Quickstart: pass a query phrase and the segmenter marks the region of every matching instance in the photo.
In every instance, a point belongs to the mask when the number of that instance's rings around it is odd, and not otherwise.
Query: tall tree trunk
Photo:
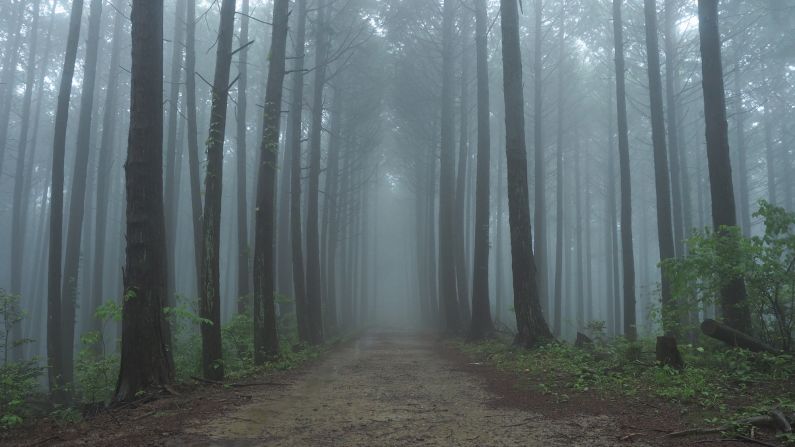
[[[625,78],[626,72],[624,59],[623,26],[621,11],[622,0],[613,0],[614,43],[615,55],[616,89],[619,153],[621,202],[621,234],[623,285],[623,327],[624,335],[630,340],[635,340],[637,335],[636,318],[635,277],[632,223],[631,180],[629,150]]]
[[[580,160],[584,155],[581,149],[579,132],[577,132],[576,141],[576,145],[577,153],[574,157],[575,183],[575,207],[576,211],[575,222],[575,241],[576,257],[572,260],[576,261],[577,275],[576,314],[576,325],[577,330],[581,330],[585,328],[584,310],[585,280],[584,267],[583,263],[591,258],[583,257],[583,217],[582,196],[583,192],[582,181],[582,173],[580,165]],[[586,188],[590,187],[586,184]]]
[[[554,315],[553,334],[558,338],[562,331],[563,283],[563,270],[564,262],[563,258],[564,248],[564,209],[563,205],[564,195],[564,183],[563,179],[564,169],[564,138],[563,117],[565,101],[564,94],[565,33],[565,0],[561,6],[558,42],[559,55],[558,61],[557,109],[556,162],[556,233],[554,291]]]
[[[453,0],[444,0],[443,10],[442,39],[441,120],[441,129],[439,189],[439,216],[438,220],[439,242],[439,292],[444,311],[445,329],[450,333],[457,333],[461,328],[460,313],[455,272],[455,243],[454,232],[450,230],[455,227],[454,216],[454,146],[455,142],[454,103],[453,89],[454,85],[454,34],[456,5]]]
[[[220,380],[224,375],[221,334],[220,261],[223,157],[227,111],[234,30],[235,0],[223,0],[221,6],[214,80],[212,90],[212,101],[209,133],[206,144],[207,161],[205,181],[205,196],[203,220],[202,256],[203,282],[200,292],[199,313],[201,318],[210,322],[201,324],[202,346],[202,363],[204,378]]]
[[[506,136],[506,152],[508,171],[508,191],[511,238],[514,302],[514,308],[516,316],[517,332],[514,342],[519,346],[532,347],[552,337],[542,312],[538,293],[537,274],[532,248],[531,219],[529,208],[529,201],[524,124],[524,104],[517,4],[516,0],[501,0],[502,51]]]
[[[665,80],[666,110],[671,183],[674,239],[675,252],[677,256],[684,256],[684,246],[685,232],[683,216],[684,212],[681,169],[681,155],[679,128],[679,118],[677,98],[677,92],[679,88],[678,77],[678,51],[676,43],[676,19],[675,14],[676,2],[672,0],[664,0],[664,24]]]
[[[12,209],[11,247],[10,256],[11,283],[9,292],[13,295],[21,296],[22,274],[22,268],[24,264],[24,245],[26,234],[24,223],[27,217],[27,207],[22,207],[22,196],[25,182],[30,173],[26,173],[25,167],[28,145],[28,138],[31,110],[32,96],[35,82],[39,15],[39,0],[33,0],[32,11],[32,21],[30,25],[28,55],[26,63],[26,70],[25,87],[22,106],[21,122],[14,182]],[[12,340],[22,340],[22,327],[19,323],[12,326]],[[11,349],[12,359],[18,361],[22,359],[22,345],[16,345]]]
[[[19,1],[16,6],[15,16],[11,20],[13,27],[7,42],[8,47],[3,64],[3,69],[0,75],[0,175],[2,175],[3,162],[5,157],[13,98],[13,93],[16,88],[15,78],[18,60],[20,51],[13,50],[21,47],[23,37],[21,30],[26,1]]]
[[[670,185],[663,105],[658,41],[656,0],[644,0],[647,58],[647,69],[648,73],[654,160],[658,237],[661,262],[673,258],[675,254],[671,210]],[[661,297],[663,328],[666,333],[674,332],[677,321],[675,305],[672,298],[669,278],[663,273],[661,277]],[[635,316],[625,315],[626,320]]]
[[[337,242],[339,238],[339,227],[338,223],[339,215],[339,162],[341,147],[341,142],[343,99],[343,92],[338,88],[334,90],[331,111],[330,135],[328,161],[326,176],[324,211],[324,228],[321,246],[324,250],[321,259],[325,266],[324,296],[325,300],[324,324],[328,334],[336,333],[338,324],[337,317],[336,288],[336,276]]]
[[[329,49],[328,15],[329,7],[324,0],[319,0],[317,14],[315,38],[316,47],[311,125],[310,144],[309,177],[307,200],[308,211],[307,216],[306,256],[307,306],[309,321],[310,339],[315,345],[323,342],[323,321],[320,268],[319,219],[319,194],[321,163],[321,153],[323,114],[323,94],[326,80],[327,56]]]
[[[93,114],[93,109],[102,7],[102,0],[92,0],[90,10],[79,118],[78,123],[75,163],[72,179],[64,268],[62,290],[61,348],[63,357],[64,379],[66,383],[72,383],[76,309],[78,305],[78,284],[85,204],[88,170],[88,164],[91,146],[90,138]]]
[[[66,136],[70,97],[78,44],[83,6],[83,0],[73,0],[70,18],[66,51],[60,84],[55,119],[52,166],[51,174],[49,256],[48,268],[47,349],[50,393],[54,393],[54,400],[63,402],[67,397],[63,390],[67,373],[64,368],[62,333],[62,294],[62,249],[64,172]]]
[[[166,145],[165,186],[165,206],[168,267],[169,276],[168,281],[168,293],[167,298],[169,305],[174,306],[175,300],[176,286],[175,282],[176,272],[176,252],[178,205],[179,186],[176,182],[177,162],[177,140],[178,106],[181,81],[183,54],[183,35],[186,4],[185,0],[177,0],[175,4],[174,27],[171,44],[172,48],[170,78],[170,91],[168,100]]]
[[[108,208],[111,173],[115,144],[118,109],[118,101],[119,65],[123,27],[125,19],[123,15],[117,12],[114,19],[111,55],[109,67],[105,101],[103,109],[102,132],[97,169],[96,205],[95,218],[95,241],[93,259],[93,279],[89,305],[92,315],[101,304],[104,299],[105,261],[105,249],[107,230]],[[96,331],[101,329],[101,323],[100,319],[94,319],[92,329]],[[119,11],[123,8],[122,0],[114,0],[114,5]]]
[[[706,130],[707,153],[712,207],[713,226],[718,234],[728,236],[726,227],[736,227],[736,216],[728,141],[728,126],[726,116],[725,95],[721,57],[721,44],[718,21],[718,0],[698,0],[700,51],[702,59],[702,81]],[[727,278],[720,294],[723,317],[728,325],[741,332],[750,333],[752,328],[744,281],[742,277]],[[731,244],[722,244],[727,259],[734,259],[736,247]]]
[[[257,191],[254,257],[254,301],[253,299],[255,363],[262,364],[265,360],[278,354],[279,348],[274,302],[275,286],[275,269],[273,243],[274,235],[276,185],[279,135],[283,89],[286,61],[286,45],[288,30],[289,0],[277,0],[274,4],[272,33],[263,123],[263,131]]]
[[[455,190],[454,219],[456,285],[458,290],[459,308],[461,319],[464,324],[469,323],[471,319],[469,287],[467,283],[468,279],[466,245],[468,236],[466,223],[469,216],[465,213],[467,200],[467,176],[469,152],[469,86],[470,54],[468,40],[471,35],[470,17],[465,13],[461,18],[461,73],[459,111],[459,149]]]
[[[489,76],[488,69],[488,21],[486,0],[475,0],[476,35],[475,40],[477,75],[477,163],[476,186],[475,228],[474,260],[472,294],[472,317],[469,338],[477,340],[491,334],[494,329],[491,317],[489,294],[489,263],[490,191],[490,118]],[[495,313],[499,315],[499,306]]]
[[[294,75],[291,92],[290,113],[288,125],[287,146],[291,153],[290,196],[290,238],[292,250],[292,270],[294,296],[299,337],[301,341],[310,342],[311,338],[306,289],[302,241],[301,206],[301,153],[303,96],[304,84],[303,78],[305,50],[306,0],[296,0],[297,13],[296,18],[296,33],[294,37],[294,64],[293,69]]]
[[[246,169],[247,159],[247,80],[248,50],[244,48],[240,53],[238,65],[238,80],[236,126],[236,135],[237,201],[237,248],[238,266],[237,289],[237,312],[242,313],[246,311],[246,306],[250,297],[250,272],[248,232],[247,177]],[[241,48],[249,44],[249,0],[242,0],[240,23],[239,43]],[[277,126],[277,140],[279,130]]]
[[[770,105],[766,104],[764,108],[763,119],[763,127],[765,146],[765,153],[767,176],[767,189],[768,201],[772,204],[777,205],[778,203],[776,192],[776,162],[774,150],[774,145],[772,135],[772,119],[770,111]]]
[[[534,87],[534,173],[535,177],[534,181],[535,227],[535,255],[537,270],[537,278],[539,298],[544,315],[549,316],[547,308],[549,302],[548,287],[548,266],[546,220],[546,165],[543,135],[543,57],[543,0],[535,0],[534,25],[533,83]]]
[[[131,16],[132,30],[131,98],[129,144],[127,160],[125,165],[127,202],[126,219],[126,267],[124,271],[124,289],[121,352],[119,377],[114,396],[114,401],[124,401],[136,398],[139,392],[163,385],[173,379],[173,365],[170,360],[167,325],[163,313],[167,287],[165,225],[163,205],[162,160],[163,130],[163,1],[133,0]]]
[[[745,237],[750,237],[751,231],[751,205],[749,195],[748,177],[745,129],[745,121],[743,103],[743,83],[741,61],[741,53],[742,43],[737,43],[735,48],[734,85],[734,109],[736,133],[736,141],[737,147],[736,151],[738,158],[738,193],[740,204],[737,211],[738,211],[742,232]],[[741,35],[736,39],[744,39]]]
[[[195,39],[196,17],[196,0],[187,0],[186,15],[186,37],[185,60],[186,94],[186,111],[188,138],[188,151],[189,177],[191,196],[191,219],[192,223],[195,270],[195,275],[197,290],[201,290],[203,282],[201,257],[202,249],[202,212],[201,179],[199,153],[195,74]]]

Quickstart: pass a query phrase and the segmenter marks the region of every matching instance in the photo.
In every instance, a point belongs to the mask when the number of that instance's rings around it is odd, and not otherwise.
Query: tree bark
[[[619,142],[620,185],[621,195],[621,237],[622,255],[624,319],[623,328],[625,336],[630,340],[635,340],[637,333],[635,317],[636,312],[634,255],[632,235],[631,181],[626,98],[624,50],[623,39],[623,24],[621,16],[621,10],[622,0],[613,0],[614,43],[615,53],[616,88],[618,132]]]
[[[469,152],[469,91],[470,53],[468,41],[471,35],[471,27],[470,20],[465,11],[460,20],[461,48],[461,68],[459,114],[459,149],[455,182],[454,222],[456,283],[460,314],[462,323],[466,324],[471,321],[470,298],[468,283],[469,272],[467,271],[469,263],[466,255],[467,231],[467,222],[470,217],[466,214],[467,194],[467,176]]]
[[[455,137],[453,83],[454,85],[454,51],[455,5],[453,0],[444,0],[442,31],[441,128],[439,187],[439,216],[438,220],[439,242],[439,293],[444,312],[445,329],[449,333],[458,333],[461,328],[461,321],[455,272],[455,242],[453,229],[455,225],[454,218],[454,151]]]
[[[104,299],[105,259],[109,194],[111,178],[111,169],[115,146],[118,105],[119,64],[124,18],[120,13],[116,13],[114,20],[111,55],[109,67],[105,101],[103,109],[102,132],[99,153],[97,173],[95,224],[95,240],[93,260],[93,279],[89,306],[92,315]],[[92,330],[100,330],[101,326],[99,319],[94,319]],[[114,6],[121,10],[123,0],[114,0]]]
[[[563,205],[564,195],[564,183],[563,179],[564,167],[564,131],[563,124],[564,102],[564,74],[565,52],[565,1],[561,6],[561,11],[559,19],[558,44],[559,55],[558,59],[557,112],[556,155],[556,236],[555,256],[554,293],[554,314],[553,333],[556,337],[560,337],[562,329],[563,285],[563,268],[564,262],[563,258],[564,234],[564,209]]]
[[[131,16],[132,28],[131,100],[128,157],[125,165],[127,202],[126,219],[126,267],[124,271],[124,287],[121,354],[119,377],[114,396],[114,401],[124,401],[136,398],[139,391],[146,391],[167,383],[173,379],[173,365],[170,361],[167,326],[163,313],[167,287],[165,225],[163,205],[162,161],[163,129],[163,1],[133,0]]]
[[[514,308],[516,316],[517,332],[514,342],[523,347],[532,347],[552,337],[541,310],[538,292],[537,273],[532,249],[531,218],[529,210],[529,201],[524,124],[524,104],[517,4],[516,0],[501,0],[501,10],[503,73],[506,135],[506,154],[508,170],[508,191],[511,238],[514,302]]]
[[[703,88],[708,166],[712,204],[712,218],[715,231],[722,235],[727,235],[726,227],[736,226],[736,215],[728,140],[728,126],[726,116],[725,95],[721,57],[721,44],[718,21],[718,0],[698,0],[700,48],[702,59],[702,84]],[[751,333],[751,321],[748,307],[744,279],[739,278],[727,278],[727,284],[720,290],[721,306],[725,322],[731,327],[741,332]],[[731,259],[735,247],[728,247],[729,244],[721,244],[727,251],[724,255]]]
[[[654,157],[654,163],[656,198],[658,237],[661,262],[675,257],[671,210],[670,183],[662,94],[662,83],[660,69],[658,41],[656,0],[644,0],[645,21],[650,103],[651,109],[652,138]],[[667,333],[675,332],[677,320],[675,305],[671,292],[670,281],[663,272],[661,276],[661,294],[663,329]],[[631,317],[625,314],[625,320]]]
[[[167,242],[168,270],[169,274],[167,299],[170,306],[175,304],[176,247],[177,233],[179,186],[176,179],[178,169],[177,142],[178,105],[181,82],[183,55],[183,22],[185,18],[186,0],[177,0],[175,4],[174,27],[171,44],[172,48],[170,78],[170,91],[168,100],[166,145],[165,200],[165,211],[167,230],[166,234]]]
[[[311,342],[310,317],[308,313],[308,308],[303,253],[301,214],[301,158],[302,118],[304,82],[303,78],[305,50],[306,0],[296,0],[297,13],[296,18],[295,50],[293,71],[294,75],[291,92],[290,113],[288,126],[287,145],[291,153],[290,196],[290,238],[292,250],[292,271],[294,296],[299,337],[301,341]]]
[[[474,259],[472,293],[472,317],[469,337],[475,340],[484,338],[494,331],[490,310],[489,289],[489,249],[490,205],[490,132],[490,109],[488,59],[488,21],[486,0],[475,0],[476,37],[475,35],[477,78],[477,162],[476,185],[475,228]],[[499,316],[499,306],[495,313]]]
[[[237,201],[237,248],[238,266],[237,289],[237,313],[244,313],[251,293],[250,286],[251,279],[250,252],[248,236],[247,172],[246,174],[247,154],[247,81],[248,49],[243,49],[240,53],[238,67],[239,74],[237,96],[236,133]],[[238,41],[241,48],[249,43],[249,0],[242,0],[240,22],[240,33]]]
[[[538,292],[543,314],[550,317],[547,309],[549,300],[548,291],[548,266],[546,220],[546,163],[543,136],[543,117],[544,113],[543,102],[543,7],[543,0],[534,0],[534,53],[533,57],[534,113],[534,194],[535,216],[534,220],[536,232],[535,237],[535,255],[537,271]]]
[[[191,196],[191,218],[192,223],[195,272],[197,291],[201,290],[203,282],[201,257],[202,249],[202,212],[201,181],[198,136],[198,128],[195,79],[195,39],[196,17],[196,0],[187,0],[186,15],[185,77],[186,81],[186,115],[187,121],[189,177]]]
[[[73,376],[73,365],[76,309],[78,305],[78,283],[84,218],[89,156],[91,151],[91,130],[93,115],[93,109],[102,7],[102,0],[91,0],[90,11],[80,108],[78,123],[75,163],[72,179],[69,213],[62,288],[62,298],[61,345],[65,383],[71,383]]]
[[[62,249],[64,172],[66,136],[70,97],[76,59],[83,5],[83,0],[73,0],[71,9],[67,44],[60,84],[55,119],[52,166],[51,175],[49,251],[47,325],[47,349],[50,393],[54,393],[54,400],[63,404],[67,397],[63,390],[67,373],[64,369],[62,334],[62,294]]]
[[[274,300],[275,289],[274,236],[276,185],[279,135],[283,89],[286,61],[286,46],[288,30],[289,0],[277,0],[274,4],[272,34],[263,124],[263,131],[257,189],[254,258],[254,298],[253,302],[254,320],[254,330],[255,364],[262,364],[265,360],[278,354],[279,349]]]
[[[24,245],[26,234],[24,223],[27,217],[27,207],[22,207],[22,197],[25,181],[31,173],[27,173],[25,168],[32,99],[36,70],[37,44],[38,46],[39,0],[33,0],[32,15],[32,21],[30,25],[28,55],[26,63],[26,76],[22,107],[21,122],[13,190],[12,217],[10,263],[11,282],[9,291],[11,295],[21,296],[22,270],[24,263]],[[22,340],[22,325],[18,323],[12,326],[12,340]],[[18,361],[22,359],[22,346],[14,346],[11,350],[13,360]]]
[[[323,114],[323,94],[326,80],[327,56],[329,49],[328,15],[329,7],[324,0],[319,0],[316,24],[315,41],[316,45],[310,143],[309,178],[307,201],[306,246],[307,254],[306,270],[307,292],[307,308],[309,320],[310,340],[315,344],[321,344],[324,339],[320,268],[319,217],[319,194],[321,163],[321,153]]]

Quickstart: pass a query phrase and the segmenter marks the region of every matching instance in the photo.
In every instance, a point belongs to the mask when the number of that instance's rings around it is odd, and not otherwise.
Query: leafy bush
[[[761,200],[754,216],[763,220],[765,230],[763,236],[743,237],[737,227],[727,228],[720,234],[708,229],[695,233],[688,241],[688,257],[666,260],[662,265],[672,283],[673,291],[682,312],[715,303],[722,287],[737,278],[744,278],[748,293],[747,311],[752,315],[755,334],[771,345],[777,346],[786,352],[793,349],[793,330],[795,326],[795,231],[795,214]]]
[[[0,288],[0,317],[3,323],[3,337],[0,341],[4,359],[0,367],[0,428],[6,429],[20,424],[32,413],[28,401],[39,393],[39,386],[38,379],[43,374],[44,368],[38,365],[38,358],[25,361],[10,361],[9,357],[10,349],[30,342],[30,340],[12,340],[11,335],[15,326],[21,323],[25,315],[20,308],[18,296],[8,294]]]

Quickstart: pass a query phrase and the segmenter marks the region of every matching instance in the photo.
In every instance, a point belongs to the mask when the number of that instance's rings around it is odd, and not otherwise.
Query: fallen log
[[[666,437],[681,437],[695,435],[700,435],[716,433],[733,430],[736,425],[750,425],[756,427],[773,429],[787,433],[791,432],[791,427],[790,422],[783,414],[780,410],[773,410],[767,415],[759,415],[736,421],[735,423],[719,427],[703,427],[668,433]],[[795,414],[790,416],[795,417]]]
[[[677,343],[675,337],[665,335],[667,336],[658,336],[656,346],[656,361],[663,365],[669,366],[675,369],[680,370],[684,368],[684,363],[680,353],[678,350]]]
[[[712,319],[705,319],[700,326],[702,331],[705,335],[718,340],[732,347],[737,347],[749,350],[753,352],[765,352],[773,354],[781,353],[776,349],[753,337]]]

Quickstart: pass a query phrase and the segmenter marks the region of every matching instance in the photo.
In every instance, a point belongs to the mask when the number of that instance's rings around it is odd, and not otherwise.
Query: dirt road
[[[603,446],[629,443],[617,441],[620,435],[614,420],[606,416],[574,416],[554,420],[499,404],[499,398],[487,391],[482,379],[447,360],[440,353],[440,345],[431,337],[396,331],[368,333],[357,340],[328,354],[321,362],[290,378],[290,384],[256,389],[248,403],[208,421],[204,418],[188,424],[187,435],[171,444],[234,446],[485,446]]]

